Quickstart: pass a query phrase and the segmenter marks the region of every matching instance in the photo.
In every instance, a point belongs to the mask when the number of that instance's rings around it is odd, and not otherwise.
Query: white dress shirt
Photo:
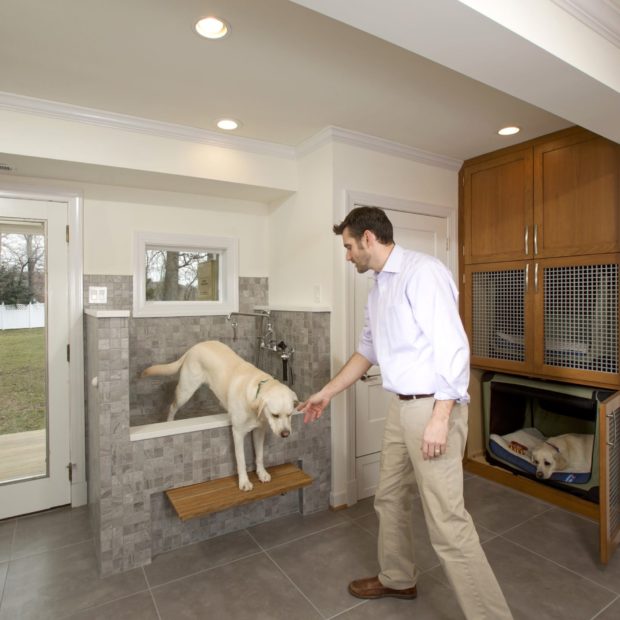
[[[371,362],[380,365],[384,389],[399,394],[434,394],[436,400],[449,400],[468,401],[469,367],[469,344],[460,319],[457,306],[458,292],[448,269],[436,258],[395,245],[382,270],[375,274],[375,284],[368,296],[364,327],[360,336],[358,352]]]

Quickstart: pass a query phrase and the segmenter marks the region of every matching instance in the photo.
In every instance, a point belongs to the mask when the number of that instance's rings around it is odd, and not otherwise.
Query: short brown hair
[[[348,228],[351,235],[358,240],[362,237],[364,232],[368,230],[374,233],[378,241],[385,245],[393,243],[393,226],[389,219],[383,210],[377,207],[368,207],[364,206],[354,208],[345,218],[340,224],[333,226],[333,232],[337,235],[342,235],[343,231]]]

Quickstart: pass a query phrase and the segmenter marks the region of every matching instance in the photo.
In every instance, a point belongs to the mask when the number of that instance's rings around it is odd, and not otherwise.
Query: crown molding
[[[199,143],[217,147],[246,151],[264,155],[281,157],[287,159],[295,159],[296,155],[295,148],[285,145],[236,136],[223,135],[216,132],[183,125],[152,120],[96,109],[57,102],[4,92],[0,92],[0,109],[42,116],[75,122],[167,138]]]
[[[620,48],[620,2],[616,0],[550,0],[556,5],[570,14],[576,19],[616,46]]]
[[[366,134],[332,126],[327,127],[296,147],[241,137],[224,135],[211,131],[178,124],[169,123],[79,106],[4,92],[0,92],[0,109],[35,115],[161,137],[198,143],[290,159],[306,155],[329,143],[338,142],[376,151],[430,165],[456,170],[461,167],[462,161]]]
[[[459,170],[464,160],[457,159],[426,151],[374,136],[337,127],[329,126],[302,143],[297,148],[297,156],[304,156],[329,143],[337,142],[351,145],[415,161],[419,163],[445,168],[451,170]]]

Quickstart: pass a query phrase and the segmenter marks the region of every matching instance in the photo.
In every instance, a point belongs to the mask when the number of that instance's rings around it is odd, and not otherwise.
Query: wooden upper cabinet
[[[620,251],[620,146],[584,130],[573,134],[534,146],[534,213],[536,257],[555,257],[603,253]]]
[[[463,167],[463,192],[464,260],[465,264],[518,260],[530,257],[532,252],[533,211],[532,207],[533,201],[532,192],[533,168],[532,149],[529,147]]]

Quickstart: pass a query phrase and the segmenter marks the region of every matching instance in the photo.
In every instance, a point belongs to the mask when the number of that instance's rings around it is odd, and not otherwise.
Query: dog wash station
[[[201,340],[222,340],[246,360],[261,363],[264,370],[279,380],[291,382],[293,377],[290,360],[293,350],[284,341],[295,342],[296,392],[305,395],[317,390],[329,374],[329,351],[324,345],[329,328],[329,313],[302,310],[248,311],[220,317],[132,318],[128,310],[86,311],[89,502],[97,555],[103,576],[149,564],[157,554],[294,513],[310,513],[328,508],[331,472],[329,415],[312,424],[303,425],[303,415],[293,414],[289,438],[275,437],[268,431],[265,441],[265,465],[272,481],[259,483],[254,472],[249,473],[254,489],[240,492],[236,472],[230,420],[206,388],[188,403],[188,418],[182,409],[174,421],[164,422],[175,384],[175,376],[158,382],[139,380],[140,371],[155,361],[175,360],[190,346]],[[253,462],[250,441],[244,443],[248,463]],[[273,324],[277,324],[282,346],[273,337]],[[257,359],[256,344],[262,357]]]

